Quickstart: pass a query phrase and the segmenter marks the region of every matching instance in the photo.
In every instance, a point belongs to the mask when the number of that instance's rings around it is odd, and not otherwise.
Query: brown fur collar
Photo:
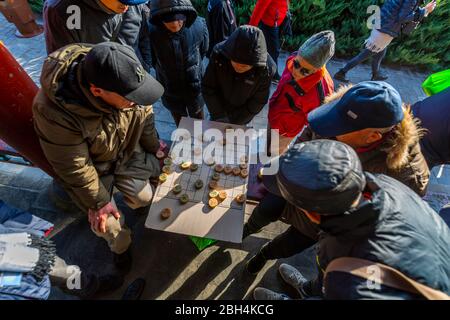
[[[420,121],[412,115],[410,105],[404,105],[404,120],[394,128],[392,137],[383,144],[383,151],[387,153],[386,166],[392,170],[398,170],[402,168],[410,162],[410,153],[413,146],[419,143],[420,138],[424,135],[425,130],[420,127]],[[325,104],[329,103],[341,98],[353,85],[346,86],[343,86],[334,93],[325,98]]]

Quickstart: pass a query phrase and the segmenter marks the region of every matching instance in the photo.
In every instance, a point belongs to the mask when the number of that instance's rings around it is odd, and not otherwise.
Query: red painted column
[[[0,43],[0,138],[16,150],[35,165],[43,170],[49,175],[54,176],[54,172],[47,160],[40,146],[38,138],[33,126],[32,103],[34,98],[39,89],[23,68],[19,64],[1,41]]]

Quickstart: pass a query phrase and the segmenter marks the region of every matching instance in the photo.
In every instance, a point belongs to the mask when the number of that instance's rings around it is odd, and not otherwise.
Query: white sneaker
[[[279,268],[279,270],[280,274],[284,281],[296,289],[299,293],[303,299],[309,296],[303,289],[303,285],[309,281],[294,267],[287,264],[281,264]]]
[[[290,297],[284,294],[277,293],[271,290],[263,288],[257,287],[254,291],[253,295],[255,300],[292,300]]]

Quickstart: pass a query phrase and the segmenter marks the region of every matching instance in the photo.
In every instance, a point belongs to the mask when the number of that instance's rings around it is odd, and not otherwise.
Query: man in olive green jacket
[[[164,90],[160,84],[145,72],[133,50],[129,47],[110,42],[93,46],[84,44],[73,44],[56,51],[47,58],[44,64],[41,77],[41,89],[34,100],[33,109],[35,128],[40,140],[41,147],[57,175],[57,179],[80,209],[88,213],[92,229],[97,235],[106,239],[115,256],[117,266],[127,268],[131,261],[129,250],[131,240],[130,233],[116,207],[112,198],[112,190],[114,186],[123,193],[125,202],[134,209],[150,205],[153,194],[149,178],[158,176],[160,172],[159,163],[155,156],[160,146],[157,132],[155,128],[152,104],[162,96]]]

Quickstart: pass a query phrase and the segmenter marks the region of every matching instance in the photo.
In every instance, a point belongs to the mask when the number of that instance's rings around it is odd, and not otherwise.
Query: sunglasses
[[[300,72],[303,76],[308,76],[312,74],[314,72],[306,68],[301,66],[300,62],[296,59],[294,59],[293,64],[294,68]]]

